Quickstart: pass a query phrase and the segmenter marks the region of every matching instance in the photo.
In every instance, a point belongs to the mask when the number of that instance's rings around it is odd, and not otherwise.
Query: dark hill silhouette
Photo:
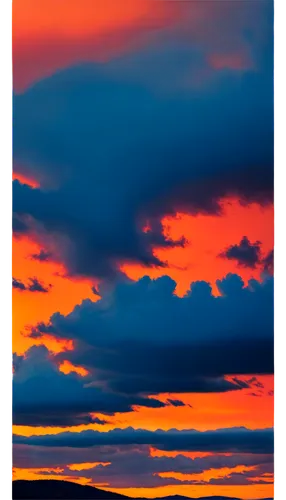
[[[48,480],[19,480],[13,481],[12,488],[13,500],[83,500],[126,500],[128,497],[118,494],[110,492],[107,492],[91,486],[85,486],[67,481],[46,479]]]
[[[13,500],[131,500],[129,497],[115,493],[106,491],[90,486],[85,486],[67,481],[47,479],[48,480],[35,480],[31,481],[27,480],[19,480],[13,481],[12,489],[13,495]],[[195,499],[178,495],[162,497],[153,500],[239,500],[238,498],[221,496],[203,497]],[[274,500],[269,498],[263,500]],[[148,499],[140,499],[144,500]]]

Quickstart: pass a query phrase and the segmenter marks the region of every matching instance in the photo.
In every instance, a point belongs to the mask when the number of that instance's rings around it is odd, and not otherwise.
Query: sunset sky
[[[273,24],[272,0],[189,0],[13,0],[13,450],[13,479],[64,479],[138,497],[151,498],[176,494],[193,497],[221,495],[250,499],[273,497]]]

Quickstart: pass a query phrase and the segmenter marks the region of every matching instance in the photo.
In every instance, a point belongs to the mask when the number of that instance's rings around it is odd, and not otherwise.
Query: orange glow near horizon
[[[176,495],[197,498],[208,496],[223,496],[239,498],[243,500],[261,499],[268,498],[273,498],[274,489],[273,484],[261,485],[254,484],[244,486],[234,485],[230,486],[208,485],[171,485],[153,488],[102,488],[108,491],[115,492],[135,498],[150,498]]]

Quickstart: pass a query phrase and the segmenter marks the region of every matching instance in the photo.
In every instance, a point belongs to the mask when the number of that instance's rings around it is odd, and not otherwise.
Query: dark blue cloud
[[[270,278],[262,284],[252,281],[249,287],[243,288],[242,280],[237,275],[229,275],[217,284],[223,296],[214,297],[208,284],[203,282],[194,283],[189,293],[183,299],[173,294],[176,284],[167,276],[154,280],[146,277],[136,282],[118,283],[112,294],[104,294],[96,303],[86,300],[66,317],[58,313],[52,316],[49,324],[40,324],[32,329],[31,336],[40,339],[43,334],[74,340],[75,350],[50,357],[44,347],[35,347],[29,350],[25,359],[16,357],[14,381],[14,422],[23,425],[71,425],[93,422],[90,413],[113,414],[117,412],[131,411],[134,405],[153,407],[161,407],[170,404],[177,406],[182,403],[175,398],[163,403],[147,396],[151,394],[195,392],[223,392],[250,388],[253,380],[241,381],[238,374],[273,373],[273,282]],[[57,369],[57,364],[66,359],[89,370],[89,376],[83,379],[75,374],[64,375]],[[225,374],[234,375],[225,380]]]
[[[75,343],[75,350],[58,355],[60,360],[68,359],[75,364],[82,365],[96,375],[96,379],[114,391],[127,394],[136,394],[194,392],[221,392],[240,389],[250,386],[234,376],[231,381],[223,379],[225,374],[273,373],[273,279],[269,278],[261,283],[252,280],[246,288],[238,275],[229,275],[216,283],[222,296],[216,297],[212,295],[210,286],[204,282],[193,283],[190,291],[183,299],[174,294],[176,283],[166,276],[155,280],[145,277],[137,282],[122,282],[117,284],[112,293],[105,293],[96,303],[86,300],[67,316],[55,313],[48,324],[39,324],[31,330],[31,336],[37,338],[47,333],[61,338],[72,339]]]
[[[132,405],[138,405],[157,408],[165,405],[161,402],[151,398],[137,397],[129,397],[106,391],[102,388],[93,386],[90,379],[84,379],[74,374],[64,375],[53,362],[45,347],[32,347],[23,358],[16,356],[15,370],[13,380],[13,421],[15,425],[52,426],[67,426],[91,423],[95,420],[88,414],[97,412],[109,414],[132,411]]]
[[[260,263],[261,255],[261,242],[258,241],[251,243],[246,235],[241,240],[239,244],[231,245],[224,250],[219,256],[226,259],[230,260],[234,260],[240,266],[245,267],[254,268]]]
[[[47,293],[52,285],[50,285],[47,287],[46,287],[36,278],[30,278],[30,283],[28,286],[28,290],[32,292],[36,292]]]
[[[45,262],[49,260],[50,260],[51,256],[52,256],[51,252],[46,251],[45,249],[41,249],[38,253],[35,253],[31,255],[31,259],[34,260],[36,260],[40,262]]]
[[[26,290],[26,286],[25,285],[22,281],[13,277],[12,280],[12,287],[21,291],[22,291]]]
[[[20,280],[13,277],[12,280],[12,287],[21,291],[35,292],[44,293],[48,293],[52,285],[45,286],[42,282],[39,281],[36,277],[30,278],[28,284],[25,284]]]
[[[91,289],[93,294],[97,296],[100,296],[100,294],[96,286],[92,286],[92,287]]]
[[[161,430],[151,431],[140,429],[136,430],[130,427],[125,429],[117,429],[102,433],[102,432],[89,430],[78,433],[66,432],[54,435],[35,436],[29,437],[15,435],[13,439],[15,444],[29,444],[34,446],[83,448],[90,447],[132,445],[150,445],[164,451],[208,451],[212,452],[266,454],[273,453],[273,429],[251,430],[242,427],[238,428],[220,429],[210,431],[182,430],[173,429],[166,431]]]
[[[64,262],[70,273],[102,277],[117,275],[120,261],[137,261],[149,266],[163,264],[153,254],[154,246],[184,245],[184,241],[170,242],[163,236],[159,221],[162,216],[177,211],[220,213],[220,197],[235,195],[246,201],[270,202],[273,194],[273,95],[271,26],[263,30],[266,39],[262,58],[257,37],[248,43],[256,54],[256,68],[241,72],[209,70],[212,76],[204,85],[166,88],[159,87],[164,82],[181,80],[181,62],[191,75],[203,68],[204,56],[199,52],[194,58],[194,49],[183,39],[172,48],[156,50],[152,47],[147,54],[136,54],[136,60],[145,59],[144,73],[129,55],[105,65],[85,65],[68,69],[40,82],[25,93],[14,97],[14,159],[22,172],[41,181],[42,188],[31,188],[14,181],[14,195],[15,231],[24,230],[23,223],[46,245],[53,243],[57,250],[55,257]],[[142,229],[147,219],[153,221],[150,232],[144,233]],[[157,82],[147,82],[143,75],[156,75]]]
[[[180,400],[174,399],[168,399],[167,402],[172,406],[176,407],[180,407],[185,406],[185,403]]]

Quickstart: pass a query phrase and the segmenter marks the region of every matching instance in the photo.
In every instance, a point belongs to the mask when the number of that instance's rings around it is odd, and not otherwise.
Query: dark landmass
[[[90,486],[84,486],[72,482],[59,480],[18,480],[13,481],[12,488],[13,500],[92,500],[123,500],[129,497],[115,493],[109,492]]]
[[[48,480],[35,480],[31,481],[27,480],[19,480],[13,481],[12,488],[13,500],[121,500],[130,500],[130,497],[115,493],[106,491],[90,486],[85,486],[67,481],[46,479]],[[202,497],[198,499],[191,499],[193,498],[177,495],[172,496],[162,497],[153,500],[241,500],[233,497],[215,496]],[[269,498],[263,500],[274,500]]]

